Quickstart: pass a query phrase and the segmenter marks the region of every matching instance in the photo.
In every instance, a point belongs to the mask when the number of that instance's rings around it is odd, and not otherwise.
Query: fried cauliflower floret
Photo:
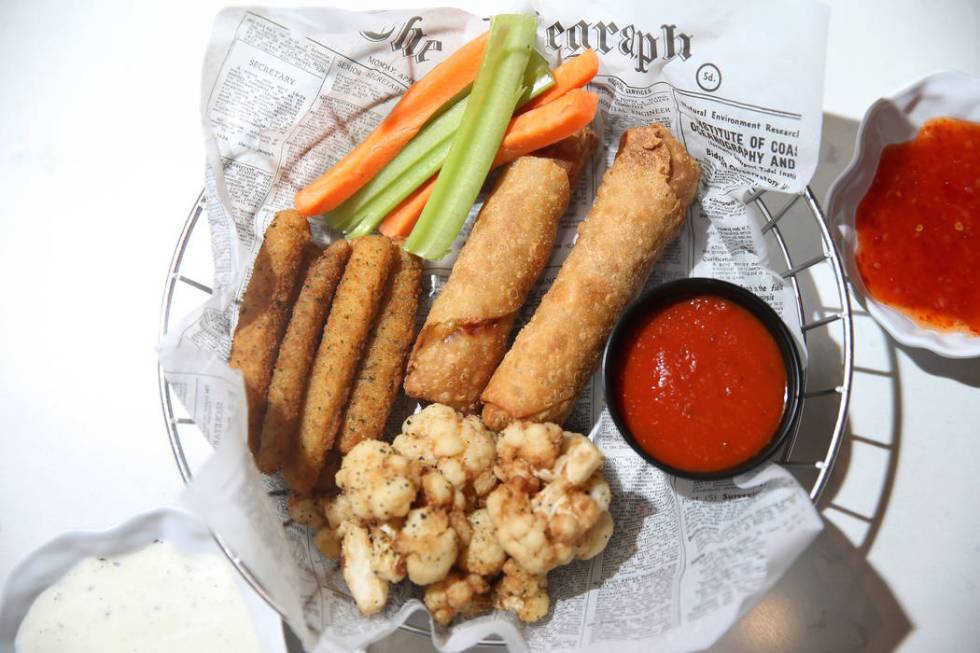
[[[537,492],[531,492],[525,478],[515,476],[494,490],[487,498],[486,505],[497,539],[504,551],[530,574],[545,574],[555,567],[569,563],[578,551],[595,554],[602,550],[598,543],[605,534],[600,530],[589,535],[599,538],[579,547],[579,541],[601,520],[609,505],[610,494],[608,486],[601,474],[602,455],[591,441],[579,435],[567,434],[562,445],[562,453],[555,461],[554,468],[538,476],[550,480]]]
[[[611,514],[607,511],[604,511],[597,522],[576,541],[574,549],[574,554],[577,559],[591,559],[603,551],[612,535],[614,524]]]
[[[540,485],[538,474],[551,470],[560,455],[565,434],[559,425],[522,422],[513,422],[501,432],[496,445],[497,461],[494,468],[496,476],[503,482],[515,479],[522,479],[527,485],[529,491],[537,491]]]
[[[345,521],[338,530],[342,540],[341,551],[343,576],[353,596],[358,607],[365,616],[370,616],[380,611],[386,603],[390,584],[375,572],[372,566],[373,553],[369,532],[366,528],[351,521]]]
[[[429,507],[423,507],[410,510],[397,539],[397,550],[405,558],[408,576],[412,582],[418,585],[427,585],[445,578],[458,553],[457,536],[450,523],[449,516],[445,510]]]
[[[493,474],[493,466],[496,452],[493,433],[485,427],[477,416],[465,417],[450,407],[434,403],[404,422],[401,434],[394,439],[393,446],[398,453],[412,460],[437,469],[456,488],[462,490],[468,486],[479,496],[484,496],[495,486],[496,480]]]
[[[406,515],[415,499],[420,483],[420,470],[417,462],[396,453],[388,443],[372,440],[367,440],[360,443],[344,456],[340,471],[336,475],[337,484],[350,502],[352,512],[357,517],[366,521],[385,520]]]
[[[287,511],[289,516],[294,522],[317,529],[324,525],[324,518],[317,500],[312,495],[296,492],[290,492],[287,498]]]
[[[519,566],[514,560],[508,559],[503,568],[504,574],[494,587],[492,596],[494,608],[515,612],[520,620],[524,622],[531,622],[539,620],[546,615],[550,607],[550,600],[547,590],[547,576],[530,574]]]
[[[320,501],[321,510],[330,528],[337,529],[345,521],[356,520],[350,500],[346,495],[340,494],[322,498]]]
[[[463,574],[453,569],[444,579],[426,587],[424,595],[424,602],[437,623],[448,624],[459,614],[469,617],[492,608],[491,587],[483,577],[477,574]]]
[[[507,558],[506,554],[497,540],[489,514],[486,509],[478,509],[467,515],[468,527],[466,537],[460,534],[460,538],[463,542],[457,562],[458,566],[464,571],[485,576],[493,576],[500,572]],[[457,533],[464,529],[456,527]]]
[[[441,472],[436,469],[430,469],[423,474],[421,481],[422,494],[425,505],[443,507],[448,509],[465,510],[466,502],[465,496],[462,491],[449,482]]]
[[[398,533],[398,524],[386,522],[369,527],[369,535],[371,543],[371,561],[372,569],[380,578],[392,582],[401,582],[406,576],[406,562],[404,558],[399,552],[396,545]]]

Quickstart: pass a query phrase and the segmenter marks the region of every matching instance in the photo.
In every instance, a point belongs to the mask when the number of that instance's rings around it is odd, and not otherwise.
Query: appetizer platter
[[[299,603],[284,604],[284,592],[304,594],[305,637],[344,637],[344,645],[361,645],[392,626],[428,631],[412,614],[424,605],[442,642],[455,631],[506,634],[484,616],[494,610],[513,626],[548,623],[568,589],[567,565],[591,577],[598,592],[611,573],[602,554],[619,533],[646,527],[629,514],[624,473],[647,479],[702,511],[701,497],[722,496],[748,510],[769,500],[799,514],[784,523],[789,561],[820,528],[805,495],[815,500],[827,483],[846,420],[851,370],[851,312],[839,259],[810,189],[795,190],[798,144],[773,141],[770,167],[757,166],[761,189],[724,173],[725,166],[743,165],[742,135],[695,121],[685,130],[679,122],[633,116],[616,123],[606,106],[623,80],[601,72],[601,56],[589,46],[555,62],[538,47],[538,20],[530,14],[498,14],[387,99],[377,121],[346,135],[344,147],[326,141],[327,166],[315,137],[293,172],[286,166],[267,207],[244,224],[221,191],[206,188],[188,218],[171,263],[161,319],[160,394],[177,465],[187,482],[199,473],[187,457],[186,432],[199,428],[218,449],[208,482],[191,484],[203,517],[227,537],[229,556],[259,592],[297,629]],[[211,224],[215,285],[187,267],[186,253],[208,236],[199,226],[204,215]],[[270,550],[235,555],[253,520]],[[214,84],[234,88],[241,69],[229,63]],[[174,306],[199,303],[201,293],[212,297],[177,324]],[[208,176],[219,188],[235,168],[226,160]],[[246,13],[235,34],[262,24],[262,16]],[[767,123],[765,129],[792,141],[801,132]],[[284,564],[271,589],[268,564]],[[224,511],[225,501],[237,502],[246,512]],[[244,65],[272,74],[254,58]],[[671,475],[652,475],[643,460]],[[226,223],[238,241],[219,236]],[[614,560],[629,549],[619,541]],[[789,126],[799,115],[782,113]]]

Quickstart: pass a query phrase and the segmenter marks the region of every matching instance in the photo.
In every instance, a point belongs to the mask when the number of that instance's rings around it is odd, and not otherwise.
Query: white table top
[[[5,308],[0,326],[0,584],[19,558],[64,530],[111,527],[138,512],[175,502],[182,487],[166,437],[157,394],[155,336],[165,274],[180,225],[203,182],[203,153],[198,116],[199,70],[218,0],[174,5],[116,2],[97,7],[65,2],[6,1],[0,11],[0,177],[4,200],[0,246],[0,294]],[[895,346],[867,316],[856,316],[856,363],[850,433],[822,507],[828,528],[777,588],[720,643],[717,650],[974,650],[980,648],[980,539],[977,500],[980,490],[980,362],[948,360]],[[871,101],[933,70],[953,67],[980,75],[980,6],[970,0],[844,2],[834,1],[828,51],[824,160],[813,184],[819,198],[849,156],[856,120]],[[440,4],[438,2],[375,2],[373,6]],[[392,649],[408,640],[400,639],[379,646]]]

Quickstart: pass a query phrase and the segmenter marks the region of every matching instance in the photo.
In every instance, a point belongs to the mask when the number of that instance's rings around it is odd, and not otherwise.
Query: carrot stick
[[[555,82],[552,87],[524,106],[520,111],[525,112],[549,103],[573,89],[581,88],[594,78],[598,71],[599,62],[596,53],[590,48],[579,55],[566,61],[552,71]]]
[[[306,216],[316,215],[333,209],[352,195],[390,162],[432,116],[473,82],[481,65],[488,36],[487,32],[467,43],[411,86],[388,115],[369,136],[326,172],[308,186],[300,190],[294,198],[295,207]]]
[[[493,163],[494,168],[566,138],[590,123],[595,114],[598,104],[599,96],[580,89],[574,89],[548,104],[518,116],[512,119]],[[404,238],[410,233],[430,196],[438,175],[434,175],[398,205],[379,226],[379,231],[390,238]]]
[[[438,173],[431,177],[407,197],[394,209],[388,214],[378,228],[379,232],[393,239],[398,238],[405,238],[411,231],[422,212],[433,190]]]

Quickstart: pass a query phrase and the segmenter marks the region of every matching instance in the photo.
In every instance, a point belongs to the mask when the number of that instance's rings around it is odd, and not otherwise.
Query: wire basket
[[[842,263],[813,192],[808,187],[798,195],[757,191],[744,198],[745,203],[755,207],[769,248],[769,266],[787,280],[795,293],[797,312],[808,354],[802,391],[802,416],[798,428],[774,458],[792,473],[816,503],[826,487],[842,441],[851,389],[853,362],[853,332],[851,308]],[[164,289],[158,334],[161,339],[186,312],[203,301],[212,288],[201,280],[212,278],[209,234],[199,223],[206,210],[203,190],[185,221],[174,251]],[[189,417],[183,416],[158,365],[158,382],[164,419],[176,463],[185,483],[191,479],[196,465],[188,450],[201,450],[204,439]],[[279,608],[248,568],[217,536],[218,544],[252,587],[274,608]],[[428,622],[410,621],[401,628],[428,636]]]

